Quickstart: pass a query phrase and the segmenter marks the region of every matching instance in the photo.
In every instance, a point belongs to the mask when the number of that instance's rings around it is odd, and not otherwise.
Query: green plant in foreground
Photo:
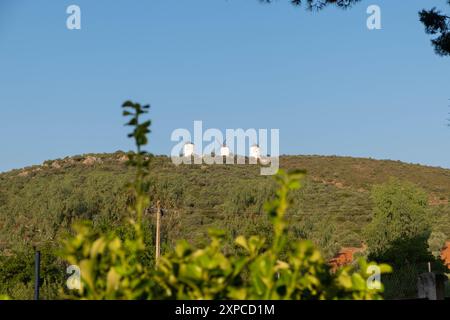
[[[122,239],[112,232],[104,234],[94,232],[89,222],[78,223],[74,226],[75,236],[69,238],[65,241],[62,256],[71,264],[79,266],[81,273],[81,289],[74,296],[91,299],[141,299],[149,296],[148,292],[151,286],[150,270],[149,266],[144,266],[141,262],[146,250],[142,232],[142,217],[149,204],[147,175],[148,171],[149,154],[141,149],[148,143],[147,137],[151,121],[140,122],[140,117],[148,112],[149,106],[142,106],[127,100],[122,106],[124,108],[123,115],[132,117],[126,125],[135,128],[128,136],[134,139],[138,152],[128,154],[129,164],[137,169],[134,183],[130,185],[134,198],[133,202],[128,208],[130,216],[129,222],[133,228],[132,234]]]
[[[87,223],[75,225],[75,235],[65,241],[62,255],[68,262],[79,266],[81,271],[81,290],[74,295],[75,298],[96,299],[381,299],[381,290],[370,290],[367,285],[369,263],[361,259],[357,267],[350,266],[340,269],[335,273],[331,273],[320,251],[308,241],[300,241],[294,244],[288,243],[287,232],[286,211],[289,205],[288,196],[290,191],[301,187],[301,179],[305,173],[300,171],[286,173],[280,170],[276,178],[278,189],[273,200],[267,202],[265,208],[273,228],[273,238],[269,244],[266,239],[255,236],[248,237],[238,236],[234,243],[239,249],[237,254],[225,255],[223,251],[224,230],[210,230],[210,243],[203,248],[195,249],[186,241],[179,241],[174,250],[162,257],[157,265],[143,265],[141,257],[151,248],[145,248],[142,235],[142,216],[149,203],[147,178],[148,154],[140,149],[147,144],[150,122],[140,123],[139,116],[146,113],[148,108],[127,101],[123,106],[132,110],[124,112],[124,116],[133,116],[128,124],[135,128],[129,137],[134,137],[137,148],[137,154],[130,154],[130,163],[136,167],[136,178],[131,186],[135,197],[128,210],[133,218],[128,221],[134,228],[134,233],[122,239],[112,233],[107,234],[95,233]],[[386,265],[379,265],[381,273],[390,272],[390,267]]]

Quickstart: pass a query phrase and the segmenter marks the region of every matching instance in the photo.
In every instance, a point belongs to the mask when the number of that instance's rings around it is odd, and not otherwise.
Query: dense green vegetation
[[[123,219],[126,214],[126,207],[133,197],[125,185],[134,178],[134,172],[124,164],[124,153],[118,152],[114,154],[101,154],[80,156],[46,162],[45,165],[16,170],[0,175],[0,239],[3,265],[25,264],[27,267],[13,268],[2,267],[0,293],[6,293],[6,288],[20,297],[31,297],[32,261],[33,245],[52,255],[59,239],[74,221],[82,219],[91,219],[97,231],[115,229],[121,234],[126,234]],[[284,169],[307,169],[304,188],[292,192],[293,202],[287,214],[289,221],[289,236],[296,239],[310,239],[321,248],[327,258],[333,256],[341,247],[358,246],[365,240],[364,231],[373,216],[371,193],[372,186],[388,181],[391,177],[410,182],[426,191],[427,203],[425,208],[434,236],[431,240],[439,242],[433,246],[438,248],[443,240],[450,238],[450,206],[447,200],[450,196],[450,170],[420,166],[391,161],[335,157],[309,156],[285,156],[280,159]],[[249,235],[253,234],[266,235],[270,233],[270,226],[263,212],[263,202],[274,194],[275,186],[271,178],[260,176],[258,167],[248,165],[232,166],[183,165],[175,167],[167,157],[152,157],[150,168],[152,198],[161,200],[164,210],[162,230],[163,252],[172,247],[178,239],[186,239],[194,245],[206,244],[207,238],[207,229],[211,227],[222,228],[228,231],[226,245],[227,250],[233,250],[232,239],[241,234]],[[144,217],[145,241],[151,246],[154,238],[154,213],[151,209]],[[42,290],[44,296],[58,296],[56,288],[45,285]],[[64,268],[59,268],[59,282],[64,283]],[[49,268],[57,267],[62,263],[54,259]]]
[[[120,224],[131,195],[125,186],[133,177],[133,173],[121,160],[124,154],[119,152],[115,154],[92,155],[45,162],[47,166],[39,166],[9,172],[0,175],[0,242],[3,254],[16,247],[38,245],[54,241],[76,219],[92,219],[98,228],[109,228]],[[359,246],[363,239],[362,230],[372,218],[372,204],[370,193],[372,186],[388,181],[391,176],[411,182],[427,192],[428,204],[426,209],[430,214],[433,231],[444,233],[448,238],[450,234],[450,170],[406,164],[400,162],[350,158],[309,156],[287,156],[281,158],[281,166],[286,169],[307,169],[307,177],[304,189],[294,192],[294,202],[289,212],[293,233],[319,241],[326,241],[324,229],[333,228],[335,237],[329,241],[339,246]],[[232,233],[239,231],[263,231],[255,222],[264,224],[263,203],[274,191],[274,184],[271,178],[260,176],[257,166],[238,165],[182,165],[175,167],[167,157],[153,157],[150,167],[153,186],[150,192],[153,198],[161,200],[165,209],[163,237],[166,243],[172,244],[175,239],[185,238],[190,241],[201,242],[208,227],[225,227]],[[98,161],[84,163],[90,157],[95,157]],[[146,219],[153,219],[150,213]]]

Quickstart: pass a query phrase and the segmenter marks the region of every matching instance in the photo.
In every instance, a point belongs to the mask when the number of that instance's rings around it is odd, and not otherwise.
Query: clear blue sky
[[[146,1],[102,0],[0,0],[0,171],[41,163],[45,160],[91,152],[107,152],[130,149],[119,106],[126,99],[152,104],[151,117],[154,121],[150,152],[168,155],[174,143],[170,141],[170,133],[177,128],[192,128],[194,120],[202,120],[207,128],[280,128],[281,153],[339,155],[391,159],[450,168],[450,129],[446,125],[450,92],[450,58],[436,57],[416,13],[422,8],[445,7],[444,0],[384,0],[364,1],[348,12],[330,8],[316,15],[288,5],[288,0],[279,0],[273,5],[262,5],[256,0],[150,0]],[[366,6],[374,3],[381,6],[383,30],[369,31],[366,27]],[[66,7],[71,4],[80,5],[82,12],[82,31],[66,30]]]

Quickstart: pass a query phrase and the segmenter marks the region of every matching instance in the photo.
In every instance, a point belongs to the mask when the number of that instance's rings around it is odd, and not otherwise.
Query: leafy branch
[[[432,44],[434,47],[437,54],[442,56],[446,56],[450,55],[450,17],[444,14],[440,11],[435,8],[430,9],[432,10],[423,10],[419,12],[420,21],[424,24],[426,33],[432,35],[437,35],[437,37],[431,40]],[[450,5],[450,0],[448,0],[448,4]]]

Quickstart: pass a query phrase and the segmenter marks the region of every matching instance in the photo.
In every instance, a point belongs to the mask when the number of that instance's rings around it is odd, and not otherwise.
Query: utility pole
[[[155,254],[156,264],[158,263],[160,255],[160,233],[161,215],[160,202],[158,199],[157,203],[156,220],[156,252]]]

